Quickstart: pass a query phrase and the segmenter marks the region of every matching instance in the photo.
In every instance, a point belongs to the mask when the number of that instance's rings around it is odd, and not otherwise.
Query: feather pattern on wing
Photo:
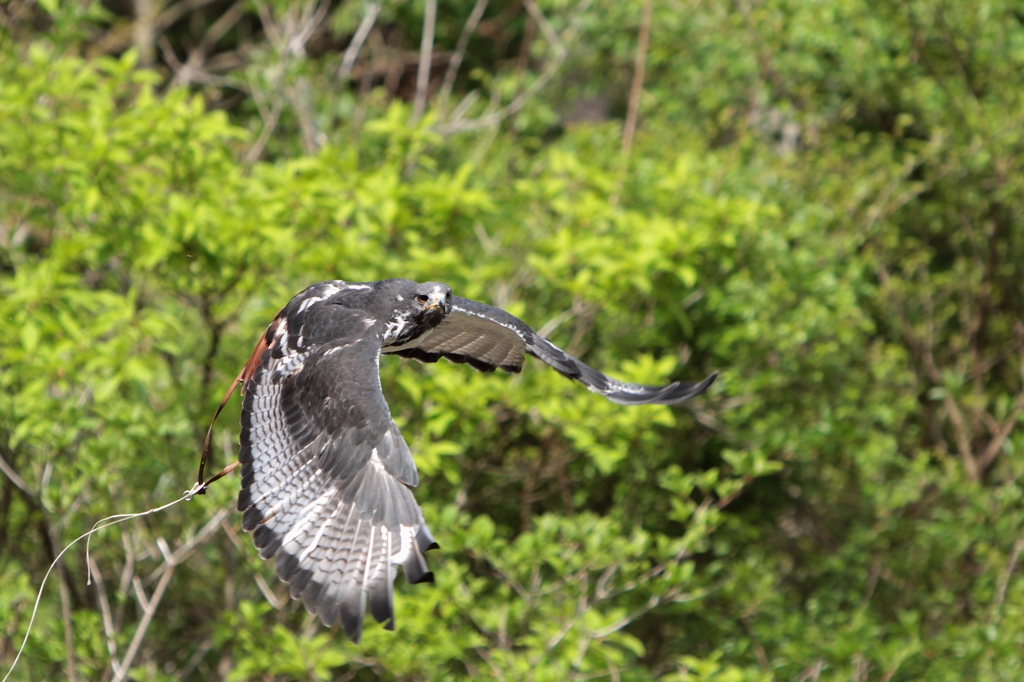
[[[278,576],[289,585],[290,593],[329,626],[340,623],[350,637],[358,641],[367,604],[374,619],[394,628],[393,585],[396,564],[401,563],[410,582],[432,581],[423,553],[436,546],[410,490],[418,481],[413,458],[384,401],[377,372],[382,324],[362,309],[337,306],[329,311],[332,319],[311,318],[301,303],[284,308],[256,349],[261,355],[245,382],[241,440],[242,486],[237,507],[243,512],[243,529],[254,532],[254,541],[263,559],[274,559]]]
[[[453,297],[451,313],[432,332],[403,346],[383,349],[385,353],[392,353],[426,362],[434,362],[443,357],[455,362],[466,363],[482,371],[504,370],[510,372],[520,372],[525,352],[534,356],[570,379],[578,380],[590,390],[618,404],[677,404],[704,392],[716,379],[717,371],[700,382],[676,382],[659,388],[619,381],[598,371],[549,342],[518,318],[500,309],[459,297]]]
[[[393,583],[399,563],[410,583],[433,580],[423,553],[437,546],[411,493],[419,478],[408,446],[392,419],[380,385],[379,361],[382,351],[433,363],[442,357],[485,371],[519,372],[528,353],[612,401],[624,404],[675,404],[705,391],[718,373],[696,383],[676,382],[660,388],[621,382],[595,370],[548,342],[517,318],[497,308],[453,296],[448,286],[433,282],[422,284],[403,279],[366,283],[320,282],[299,293],[279,312],[259,342],[241,374],[244,396],[239,459],[242,465],[242,484],[238,500],[244,530],[251,532],[262,559],[273,559],[277,575],[288,584],[290,593],[329,626],[339,623],[353,640],[358,641],[367,607],[376,620],[394,628]]]

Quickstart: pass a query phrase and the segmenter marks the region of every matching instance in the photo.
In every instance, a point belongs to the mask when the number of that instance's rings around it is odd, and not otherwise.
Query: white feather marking
[[[387,528],[385,530],[387,541],[387,552],[386,556],[392,556],[392,534]],[[393,565],[391,562],[384,564],[387,572],[387,579],[389,583],[393,582],[393,578],[392,573],[393,569]]]
[[[282,317],[275,333],[274,341],[277,346],[282,349],[282,352],[286,354],[290,352],[287,342],[288,336],[288,329],[286,319]]]
[[[280,500],[272,506],[266,515],[269,518],[270,513],[276,514],[286,503],[290,503],[296,495],[306,490],[316,479],[323,470],[319,468],[313,475],[305,480],[302,485],[290,491],[288,495]],[[251,506],[255,506],[266,500],[267,497],[277,492],[286,485],[292,483],[292,479],[303,470],[306,466],[315,460],[310,459],[302,464],[296,471],[291,474],[291,478],[286,478],[282,483],[254,498]]]
[[[310,307],[315,304],[324,300],[324,297],[310,297],[302,302],[299,307],[298,312],[301,313],[306,311]]]
[[[318,544],[326,529],[332,522],[341,510],[342,506],[340,503],[328,518],[324,522],[315,535],[310,545],[302,552],[298,558],[300,562],[304,561]],[[335,488],[332,492],[332,498],[337,489]]]
[[[416,338],[404,344],[385,347],[381,352],[388,353],[394,353],[406,349],[418,347],[432,334],[433,334],[436,328],[431,328]]]
[[[373,556],[373,551],[374,539],[377,528],[372,526],[370,535],[366,561],[366,565],[364,569],[364,574],[362,584],[362,588],[363,592],[366,592],[369,577],[371,561]]]
[[[349,513],[344,524],[340,527],[343,532],[347,528],[356,509],[356,504],[349,504]]]
[[[314,287],[317,291],[317,295],[313,295],[303,300],[298,309],[298,313],[303,313],[315,304],[323,301],[338,293],[347,289],[362,289],[369,288],[364,285],[350,285],[340,280],[333,282],[325,282],[319,287]]]
[[[283,378],[294,374],[300,371],[304,368],[304,362],[309,356],[309,352],[287,352],[284,357],[274,361],[271,372],[271,381],[278,381]]]
[[[412,526],[401,525],[399,530],[400,540],[400,548],[398,553],[390,555],[391,564],[402,564],[407,560],[412,550],[412,546],[415,530]]]
[[[385,474],[386,470],[379,456],[376,446],[371,452],[370,463],[378,473]]]
[[[512,332],[521,338],[525,341],[521,330],[517,327],[507,323],[487,317],[459,306],[453,306],[452,312],[457,312],[479,319],[485,320],[491,324],[495,324]]]
[[[296,496],[306,490],[309,485],[308,481],[301,486],[292,490],[284,497],[279,500],[266,510],[260,510],[263,517],[258,525],[264,525],[273,519],[277,514],[283,510],[286,505],[290,505]],[[279,491],[283,487],[292,482],[291,478],[286,478],[283,482],[269,490],[252,503],[249,507],[256,507],[268,497]]]
[[[386,346],[392,341],[401,337],[409,323],[410,317],[410,313],[404,312],[390,319],[386,327],[382,343]]]
[[[325,357],[332,354],[348,348],[354,345],[360,341],[351,342],[335,346],[330,348],[323,353]]]
[[[352,538],[358,538],[360,529],[363,522],[362,517],[357,520],[357,525],[353,533]],[[351,560],[351,556],[346,557],[346,568],[347,570],[347,565]],[[353,503],[352,507],[354,508],[355,506]]]
[[[332,488],[324,493],[320,497],[306,505],[299,514],[299,521],[285,536],[282,541],[282,545],[286,545],[295,540],[315,519],[316,515],[326,504],[330,497],[334,495],[336,490]]]

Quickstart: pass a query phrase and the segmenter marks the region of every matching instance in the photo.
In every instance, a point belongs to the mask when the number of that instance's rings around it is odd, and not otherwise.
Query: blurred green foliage
[[[6,672],[23,637],[41,576],[59,549],[101,517],[166,504],[191,484],[206,427],[219,398],[276,310],[308,283],[331,278],[359,281],[395,276],[447,282],[461,295],[503,306],[597,367],[628,380],[657,383],[723,370],[710,394],[683,409],[614,406],[534,364],[518,376],[480,375],[463,366],[384,361],[383,388],[422,470],[418,498],[442,549],[431,554],[437,585],[398,588],[396,632],[369,625],[360,646],[322,628],[285,594],[238,527],[231,476],[199,498],[93,538],[97,580],[86,586],[84,548],[75,548],[47,590],[16,679],[260,679],[609,679],[735,682],[760,680],[1018,680],[1024,678],[1024,458],[1024,137],[1024,2],[954,0],[694,3],[654,0],[637,138],[625,151],[622,134],[642,15],[640,3],[494,2],[472,35],[449,100],[439,83],[473,3],[439,2],[430,107],[413,121],[413,71],[425,3],[386,2],[348,83],[336,76],[369,3],[330,5],[303,49],[280,37],[314,15],[315,5],[240,3],[235,25],[207,45],[204,77],[184,78],[170,56],[198,44],[227,5],[195,3],[184,21],[163,25],[159,53],[132,41],[130,13],[115,3],[9,1],[0,10],[0,485],[0,662]],[[216,465],[230,462],[238,429],[229,416],[214,431]]]

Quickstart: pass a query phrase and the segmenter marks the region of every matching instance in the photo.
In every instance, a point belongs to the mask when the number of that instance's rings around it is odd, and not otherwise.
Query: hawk
[[[716,378],[717,372],[696,383],[677,382],[659,388],[621,382],[601,373],[551,344],[519,319],[502,310],[455,296],[446,284],[390,279],[365,284],[335,280],[311,285],[293,298],[274,318],[242,372],[243,402],[239,460],[243,470],[237,508],[263,559],[274,559],[278,576],[328,628],[340,623],[351,640],[359,642],[367,603],[372,617],[394,629],[393,584],[399,564],[410,584],[434,580],[423,553],[437,547],[412,493],[419,478],[410,450],[392,417],[382,392],[378,369],[382,352],[434,363],[441,357],[484,371],[520,372],[526,352],[617,404],[676,404],[704,392]]]

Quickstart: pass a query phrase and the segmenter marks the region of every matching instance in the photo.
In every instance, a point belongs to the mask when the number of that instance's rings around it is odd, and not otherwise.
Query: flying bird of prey
[[[411,452],[391,416],[379,379],[379,362],[382,352],[434,363],[441,357],[486,371],[520,372],[526,352],[617,404],[676,404],[704,392],[716,378],[717,372],[700,382],[651,387],[621,382],[598,372],[537,335],[528,325],[503,310],[455,296],[445,284],[391,279],[368,283],[320,282],[299,293],[279,312],[256,347],[241,376],[244,394],[239,460],[243,469],[238,505],[244,530],[251,532],[262,559],[274,558],[277,575],[289,585],[290,594],[330,627],[340,622],[350,639],[359,641],[367,603],[374,618],[393,630],[393,582],[400,564],[410,584],[433,580],[423,553],[437,547],[411,491],[419,482]]]

